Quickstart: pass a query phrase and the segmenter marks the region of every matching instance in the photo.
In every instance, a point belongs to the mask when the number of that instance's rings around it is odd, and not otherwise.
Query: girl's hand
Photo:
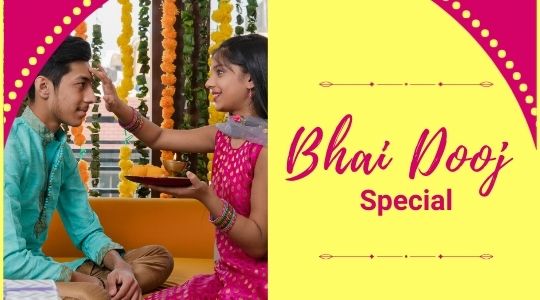
[[[207,183],[202,181],[193,173],[188,171],[186,175],[191,182],[193,186],[185,187],[165,187],[150,185],[147,186],[156,191],[172,195],[176,197],[183,198],[194,198],[200,201],[205,205],[211,197],[215,195],[213,190]]]
[[[102,97],[105,103],[106,109],[111,112],[116,113],[123,102],[118,98],[118,96],[115,87],[111,80],[107,75],[105,71],[101,65],[96,69],[90,67],[90,71],[94,76],[98,77],[102,84],[103,91],[104,93]]]

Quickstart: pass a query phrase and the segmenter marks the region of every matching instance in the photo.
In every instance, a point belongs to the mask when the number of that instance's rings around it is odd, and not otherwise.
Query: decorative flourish
[[[133,49],[130,44],[130,40],[133,34],[132,25],[132,15],[131,17],[132,5],[130,0],[117,0],[121,5],[122,12],[121,17],[122,28],[121,33],[117,40],[117,43],[120,49],[121,53],[122,70],[123,76],[119,86],[117,88],[117,92],[120,99],[126,103],[129,92],[133,89],[133,84],[132,80],[134,72],[133,69]]]
[[[442,82],[432,83],[411,83],[407,82],[403,83],[377,83],[373,82],[365,83],[334,83],[327,81],[323,81],[318,84],[323,87],[342,86],[368,86],[372,87],[379,86],[406,86],[404,87],[413,86],[437,86],[441,87],[446,86],[477,86],[484,87],[488,88],[494,85],[493,83],[488,81],[484,81],[479,83],[446,83]]]
[[[149,90],[147,85],[146,74],[148,74],[150,70],[149,62],[148,49],[149,42],[147,33],[150,24],[149,17],[149,7],[152,1],[148,0],[139,0],[139,5],[140,9],[139,14],[139,29],[138,33],[139,37],[138,56],[137,62],[142,65],[136,78],[138,89],[137,96],[139,100],[138,112],[144,117],[147,117],[148,107],[146,103],[147,99],[146,98]],[[136,150],[141,156],[138,162],[139,165],[147,165],[149,162],[149,149],[142,141],[138,140],[134,142]],[[137,189],[137,194],[139,198],[145,198],[150,194],[150,190],[141,184]]]
[[[133,162],[130,160],[131,154],[131,150],[127,143],[120,148],[120,159],[118,164],[121,170],[119,176],[120,181],[118,185],[119,195],[121,197],[129,197],[129,198],[133,197],[134,192],[137,186],[136,184],[126,179],[125,176],[133,166]]]
[[[247,7],[246,5],[247,15],[247,31],[251,33],[255,33],[257,31],[256,22],[257,9],[258,5],[256,0],[248,0]]]
[[[371,259],[380,258],[384,259],[389,258],[403,258],[408,259],[431,258],[436,258],[440,259],[447,258],[480,258],[484,260],[488,260],[493,258],[494,256],[490,254],[472,255],[445,255],[441,254],[437,255],[407,255],[409,254],[401,255],[376,255],[372,254],[368,255],[334,255],[325,253],[320,255],[319,254],[319,258],[324,260],[328,260],[336,258],[367,258]]]
[[[93,146],[91,152],[92,159],[90,165],[91,178],[92,178],[91,184],[92,188],[89,192],[90,196],[99,197],[100,193],[98,189],[101,163],[100,162],[100,153],[101,155],[99,140],[100,142],[100,125],[99,120],[101,116],[99,112],[99,105],[101,101],[101,92],[99,88],[100,82],[98,78],[94,77],[92,81],[92,86],[94,93],[96,96],[96,101],[92,108],[92,119],[91,126],[86,126],[90,131],[91,142]],[[95,24],[92,31],[92,67],[97,68],[101,63],[101,52],[103,48],[103,42],[102,38],[101,25]]]

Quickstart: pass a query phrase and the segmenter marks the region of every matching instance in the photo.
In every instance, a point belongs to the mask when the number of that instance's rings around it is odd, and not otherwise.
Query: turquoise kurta
[[[87,192],[81,181],[77,166],[77,162],[66,140],[66,134],[60,129],[53,135],[28,107],[21,117],[15,120],[6,144],[4,154],[4,277],[8,279],[50,279],[58,281],[70,281],[71,273],[88,258],[101,266],[105,254],[112,249],[123,250],[122,246],[113,242],[104,233],[98,218],[89,205]],[[57,209],[68,234],[75,246],[83,252],[86,257],[67,263],[58,263],[43,253],[42,246],[47,237],[48,226],[55,208]]]

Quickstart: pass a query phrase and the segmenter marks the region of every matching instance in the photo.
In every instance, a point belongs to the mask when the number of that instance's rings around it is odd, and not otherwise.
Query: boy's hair
[[[255,110],[258,116],[264,119],[268,119],[267,102],[268,95],[267,88],[267,71],[268,41],[266,37],[256,34],[245,35],[233,37],[223,42],[219,48],[215,51],[214,56],[218,60],[223,59],[225,64],[228,63],[240,66],[244,72],[249,73],[254,84],[253,99]]]
[[[88,62],[91,57],[91,51],[89,43],[79,37],[68,36],[60,46],[56,50],[41,70],[38,75],[48,78],[52,83],[56,90],[63,76],[70,71],[70,63],[77,61],[81,61]],[[28,92],[28,98],[32,103],[35,99],[35,86],[32,84]]]

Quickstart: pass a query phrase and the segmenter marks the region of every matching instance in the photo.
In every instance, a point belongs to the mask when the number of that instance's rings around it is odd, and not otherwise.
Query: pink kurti
[[[267,258],[261,259],[255,259],[249,256],[226,235],[217,230],[216,237],[217,246],[220,257],[215,266],[215,274],[196,276],[182,285],[162,290],[151,295],[146,298],[151,300],[158,299],[267,299]],[[250,203],[251,187],[254,174],[255,165],[262,146],[257,144],[246,141],[238,149],[232,148],[230,137],[218,131],[216,135],[215,150],[214,154],[212,183],[218,196],[231,204],[239,215],[249,217],[251,208]]]

